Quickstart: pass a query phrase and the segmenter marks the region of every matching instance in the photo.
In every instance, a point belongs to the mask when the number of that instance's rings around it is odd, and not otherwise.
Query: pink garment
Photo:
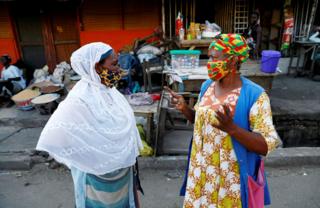
[[[264,169],[264,162],[265,161],[261,160],[260,165],[258,172],[257,178],[256,182],[251,176],[248,176],[248,192],[249,196],[248,201],[248,207],[251,208],[263,208],[264,206],[264,188],[265,184]]]

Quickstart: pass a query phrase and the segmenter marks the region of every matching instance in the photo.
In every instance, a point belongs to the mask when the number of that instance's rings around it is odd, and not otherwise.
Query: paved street
[[[43,164],[34,167],[31,171],[21,172],[0,172],[0,208],[68,208],[73,207],[73,190],[71,178],[68,171],[62,169],[50,170]],[[273,201],[272,208],[320,208],[320,167],[295,167],[283,169],[268,168],[269,180]],[[176,208],[181,207],[183,198],[178,197],[179,187],[182,181],[183,171],[179,170],[141,170],[141,174],[142,184],[146,195],[142,197],[142,207],[155,208]]]

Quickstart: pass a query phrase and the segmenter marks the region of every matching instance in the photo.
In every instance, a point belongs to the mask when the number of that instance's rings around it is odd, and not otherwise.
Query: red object
[[[11,58],[12,59],[12,63],[15,63],[20,57],[18,49],[17,49],[15,40],[10,38],[11,39],[4,39],[0,38],[0,55],[8,54]]]
[[[294,27],[294,18],[292,8],[288,7],[284,9],[284,15],[285,19],[284,23],[284,27],[282,39],[282,44],[281,48],[282,50],[287,49],[289,48],[291,41],[292,43],[292,38]]]
[[[126,45],[133,44],[133,41],[138,38],[144,37],[153,33],[155,29],[151,28],[153,29],[142,29],[126,30],[122,30],[100,31],[81,31],[80,34],[80,44],[83,45],[93,42],[103,42],[108,44],[112,47],[117,51]]]
[[[294,22],[293,16],[289,18],[285,19],[284,27],[283,40],[282,38],[283,43],[290,43],[292,34],[293,34]]]
[[[153,101],[157,101],[161,99],[161,95],[159,94],[151,94],[151,96],[153,100]]]
[[[180,13],[179,13],[175,23],[176,29],[175,27],[175,32],[176,36],[179,36],[180,29],[183,28],[183,19],[181,17]]]
[[[176,36],[179,36],[179,32],[182,27],[182,23],[181,19],[177,19],[176,22]]]

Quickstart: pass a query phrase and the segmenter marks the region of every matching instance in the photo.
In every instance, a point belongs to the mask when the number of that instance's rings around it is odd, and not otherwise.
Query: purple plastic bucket
[[[278,63],[281,56],[281,54],[279,51],[271,50],[266,50],[262,51],[261,67],[261,71],[267,73],[275,73],[277,69]]]

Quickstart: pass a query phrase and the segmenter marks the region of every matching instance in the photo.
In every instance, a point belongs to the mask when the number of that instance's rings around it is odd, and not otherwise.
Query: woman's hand
[[[171,103],[176,106],[175,107],[176,109],[182,112],[188,107],[185,100],[182,95],[180,95],[175,92],[169,88],[165,86],[164,88],[170,93],[171,97]]]
[[[170,93],[171,97],[171,103],[176,106],[174,107],[178,110],[183,114],[184,114],[187,119],[192,123],[193,123],[195,118],[195,114],[194,110],[189,107],[186,102],[182,95],[179,95],[173,91],[169,88],[168,87],[164,87],[166,91],[167,90]]]
[[[212,126],[221,130],[227,133],[232,137],[238,140],[239,144],[240,143],[246,148],[250,151],[257,153],[261,155],[266,155],[268,151],[268,147],[266,142],[262,135],[260,134],[248,131],[239,127],[234,123],[228,106],[227,105],[223,105],[224,113],[220,111],[217,111],[216,114],[217,119],[219,122],[219,124],[211,124]]]
[[[227,105],[223,105],[224,113],[220,111],[219,110],[214,113],[216,113],[216,117],[218,121],[218,123],[213,123],[212,126],[221,130],[231,135],[234,130],[235,130],[237,126],[234,124],[232,116],[229,108]]]

